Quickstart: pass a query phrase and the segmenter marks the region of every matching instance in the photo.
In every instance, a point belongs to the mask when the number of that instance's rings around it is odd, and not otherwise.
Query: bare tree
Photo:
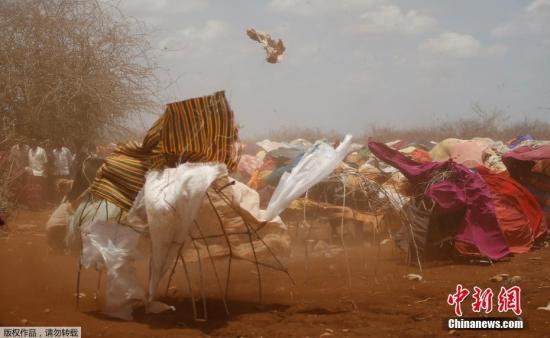
[[[92,0],[1,0],[0,5],[0,94],[0,112],[5,120],[12,123],[17,134],[41,139],[62,137],[68,140],[82,140],[97,137],[105,126],[112,127],[122,123],[129,114],[145,111],[151,107],[151,94],[156,87],[155,65],[151,57],[152,49],[142,26],[136,21],[124,16],[115,5]]]

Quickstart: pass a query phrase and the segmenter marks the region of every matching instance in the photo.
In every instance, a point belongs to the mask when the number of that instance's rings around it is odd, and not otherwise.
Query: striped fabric
[[[233,171],[239,162],[240,152],[238,148],[238,134],[234,122],[233,113],[225,97],[224,92],[220,91],[211,95],[168,104],[164,115],[153,124],[141,144],[133,142],[118,147],[110,156],[106,158],[106,162],[99,171],[91,188],[92,193],[111,202],[124,209],[129,210],[137,194],[144,184],[146,172],[152,168],[172,167],[184,162],[216,162],[225,163],[229,171]]]
[[[233,113],[225,97],[224,92],[220,91],[211,95],[168,104],[163,119],[163,126],[160,130],[161,143],[160,152],[169,156],[181,156],[191,162],[216,162],[225,163],[230,172],[237,167],[239,154],[236,145],[238,134],[234,124]]]
[[[100,169],[91,188],[92,193],[113,203],[125,210],[129,210],[134,200],[145,181],[145,174],[150,167],[150,153],[144,152],[140,144],[136,142],[130,142],[116,148],[111,155],[106,158],[106,161]]]

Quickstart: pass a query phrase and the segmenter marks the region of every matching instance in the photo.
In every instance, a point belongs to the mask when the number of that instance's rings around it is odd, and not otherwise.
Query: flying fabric
[[[351,144],[352,136],[348,134],[336,149],[323,142],[318,142],[309,149],[304,155],[300,162],[294,167],[290,173],[285,172],[273,194],[266,210],[265,219],[270,220],[278,215],[289,206],[291,202],[303,194],[309,189],[323,179],[332,173],[338,163],[342,161],[351,149]]]
[[[258,42],[263,45],[266,52],[266,61],[270,63],[276,63],[281,62],[282,56],[286,49],[281,39],[276,40],[272,39],[270,35],[266,33],[257,31],[252,28],[248,28],[246,32],[250,39]]]

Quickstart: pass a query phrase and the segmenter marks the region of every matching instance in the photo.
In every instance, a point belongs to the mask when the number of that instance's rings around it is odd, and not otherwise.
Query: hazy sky
[[[158,62],[163,69],[161,77],[164,84],[176,82],[162,93],[165,102],[200,96],[224,89],[236,114],[237,121],[244,126],[240,135],[248,136],[283,126],[299,126],[361,133],[371,124],[401,126],[418,125],[436,120],[471,115],[471,104],[478,103],[489,109],[498,108],[517,118],[529,117],[550,121],[550,0],[263,0],[123,0],[121,7],[127,14],[145,21],[153,31],[152,44],[160,49]],[[249,26],[284,40],[287,50],[281,64],[270,64],[264,61],[265,54],[261,46],[247,37],[245,31]]]

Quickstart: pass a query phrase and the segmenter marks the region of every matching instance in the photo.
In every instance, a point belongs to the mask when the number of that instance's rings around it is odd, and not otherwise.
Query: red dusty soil
[[[304,259],[299,255],[290,261],[290,271],[296,282],[294,287],[284,274],[262,270],[264,297],[262,305],[257,304],[257,281],[253,266],[243,263],[233,270],[229,298],[230,316],[225,316],[216,285],[210,275],[206,284],[208,292],[208,322],[193,322],[190,303],[181,273],[176,274],[174,284],[178,288],[165,301],[176,306],[177,310],[156,315],[144,313],[143,309],[136,310],[133,322],[113,320],[101,315],[93,298],[97,277],[96,271],[83,271],[81,291],[87,295],[81,299],[80,309],[76,311],[74,298],[77,263],[77,257],[49,254],[44,235],[44,224],[48,214],[22,211],[10,223],[10,235],[0,239],[0,326],[19,326],[24,319],[32,326],[82,326],[83,337],[184,337],[207,336],[320,337],[386,336],[391,337],[422,336],[434,337],[445,336],[531,336],[535,337],[550,336],[550,312],[536,309],[540,306],[545,306],[550,300],[550,249],[538,250],[492,266],[462,265],[449,262],[429,265],[424,268],[424,280],[420,282],[405,280],[404,275],[418,272],[417,268],[405,265],[388,248],[378,255],[374,249],[355,248],[350,250],[351,288],[348,288],[345,259],[341,255],[333,258],[316,257],[309,260],[308,278],[306,282]],[[443,328],[443,320],[453,315],[452,307],[446,304],[446,298],[459,282],[470,289],[475,285],[492,288],[497,294],[501,284],[489,281],[490,277],[498,273],[521,276],[523,317],[529,328],[519,331],[450,331]],[[146,262],[138,266],[141,277],[145,283]],[[37,224],[37,229],[18,229],[18,225]],[[463,305],[466,313],[471,315],[469,298]]]

